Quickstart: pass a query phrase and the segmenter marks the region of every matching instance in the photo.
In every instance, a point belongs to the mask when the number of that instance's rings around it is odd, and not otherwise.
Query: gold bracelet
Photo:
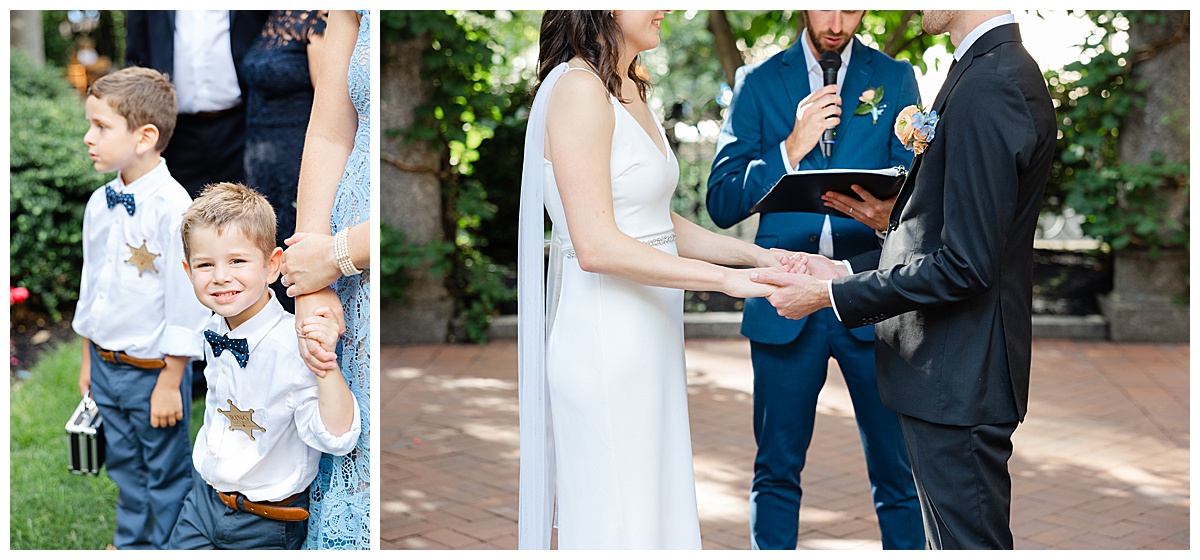
[[[344,276],[351,276],[361,274],[362,270],[355,267],[350,256],[348,245],[348,239],[349,227],[339,231],[334,237],[335,262]]]

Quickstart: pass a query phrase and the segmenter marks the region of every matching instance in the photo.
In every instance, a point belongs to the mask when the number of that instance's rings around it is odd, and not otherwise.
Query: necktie
[[[118,193],[110,186],[106,185],[105,190],[107,205],[109,209],[113,208],[118,203],[123,204],[129,215],[133,217],[136,207],[133,194],[129,193]]]
[[[229,338],[228,336],[219,334],[211,330],[206,330],[204,336],[211,346],[215,357],[219,357],[224,350],[229,350],[242,368],[246,367],[249,357],[249,353],[247,340],[243,338]]]

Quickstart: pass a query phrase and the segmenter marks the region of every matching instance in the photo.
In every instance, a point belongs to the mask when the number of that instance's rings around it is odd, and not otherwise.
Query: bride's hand
[[[749,279],[752,272],[770,272],[779,273],[783,271],[778,267],[770,268],[765,267],[753,269],[729,269],[725,282],[725,287],[722,291],[732,297],[743,298],[766,297],[772,295],[775,291],[775,286],[755,282]]]
[[[754,266],[761,268],[785,268],[795,257],[798,253],[779,248],[760,249],[755,256]]]
[[[795,253],[782,268],[786,271],[790,272],[810,275],[823,280],[830,280],[844,276],[848,274],[843,261],[834,261],[818,254]]]

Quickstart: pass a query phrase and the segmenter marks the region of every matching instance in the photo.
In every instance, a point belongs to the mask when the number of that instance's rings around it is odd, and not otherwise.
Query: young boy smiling
[[[143,68],[127,68],[100,78],[90,86],[84,106],[89,127],[83,139],[97,172],[118,174],[90,197],[83,217],[83,269],[72,327],[83,339],[83,353],[78,385],[82,395],[90,394],[100,408],[106,436],[106,471],[118,488],[114,549],[159,549],[165,546],[190,483],[187,465],[191,387],[189,360],[203,355],[200,328],[211,314],[190,295],[186,275],[174,264],[184,255],[179,231],[183,212],[192,201],[186,191],[173,179],[161,154],[172,136],[176,115],[176,98],[172,84],[159,72]]]
[[[208,186],[184,214],[181,230],[185,268],[198,301],[215,313],[204,330],[207,366],[204,372],[208,385],[204,421],[193,450],[194,481],[169,542],[172,549],[299,549],[307,533],[308,487],[316,475],[321,451],[340,456],[352,450],[360,433],[358,405],[337,368],[315,376],[299,357],[297,335],[319,343],[325,352],[333,352],[339,332],[329,308],[321,308],[296,331],[292,314],[284,310],[268,286],[278,277],[283,251],[274,245],[276,217],[269,203],[262,195],[240,184],[221,183]]]

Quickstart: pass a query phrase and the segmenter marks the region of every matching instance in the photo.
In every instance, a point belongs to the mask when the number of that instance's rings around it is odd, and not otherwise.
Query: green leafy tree
[[[1147,249],[1155,256],[1162,247],[1189,247],[1189,212],[1187,202],[1190,168],[1187,149],[1188,123],[1186,78],[1177,87],[1183,91],[1171,91],[1176,75],[1157,75],[1152,62],[1181,54],[1167,54],[1180,48],[1186,74],[1189,16],[1187,12],[1124,11],[1076,11],[1096,24],[1096,30],[1084,41],[1082,58],[1058,71],[1047,72],[1047,81],[1060,118],[1058,143],[1047,194],[1048,207],[1056,212],[1068,207],[1083,216],[1083,233],[1106,241],[1114,251],[1134,246]],[[1146,115],[1148,99],[1158,101],[1152,110],[1162,113]],[[1130,50],[1117,48],[1128,39]],[[1148,122],[1155,132],[1143,134]]]
[[[56,320],[60,319],[63,308],[77,299],[82,265],[82,222],[85,205],[91,193],[108,179],[94,171],[82,141],[87,129],[83,105],[76,91],[63,80],[63,69],[51,66],[40,69],[33,66],[23,54],[15,51],[10,54],[10,264],[11,284],[27,287],[32,295],[29,305],[39,306]]]
[[[513,299],[513,290],[505,282],[510,272],[485,252],[488,242],[484,227],[494,218],[498,206],[488,197],[494,177],[489,176],[489,189],[475,172],[482,144],[494,137],[496,128],[512,123],[526,85],[522,76],[506,72],[509,50],[496,36],[519,37],[525,25],[510,12],[438,11],[384,11],[381,29],[383,41],[401,41],[427,35],[431,44],[424,56],[424,78],[435,88],[429,102],[416,110],[417,120],[405,130],[390,130],[386,133],[400,136],[408,142],[420,142],[435,146],[442,152],[441,168],[436,171],[441,180],[444,238],[453,242],[445,285],[455,301],[457,335],[473,341],[486,341],[487,328],[498,307]]]

